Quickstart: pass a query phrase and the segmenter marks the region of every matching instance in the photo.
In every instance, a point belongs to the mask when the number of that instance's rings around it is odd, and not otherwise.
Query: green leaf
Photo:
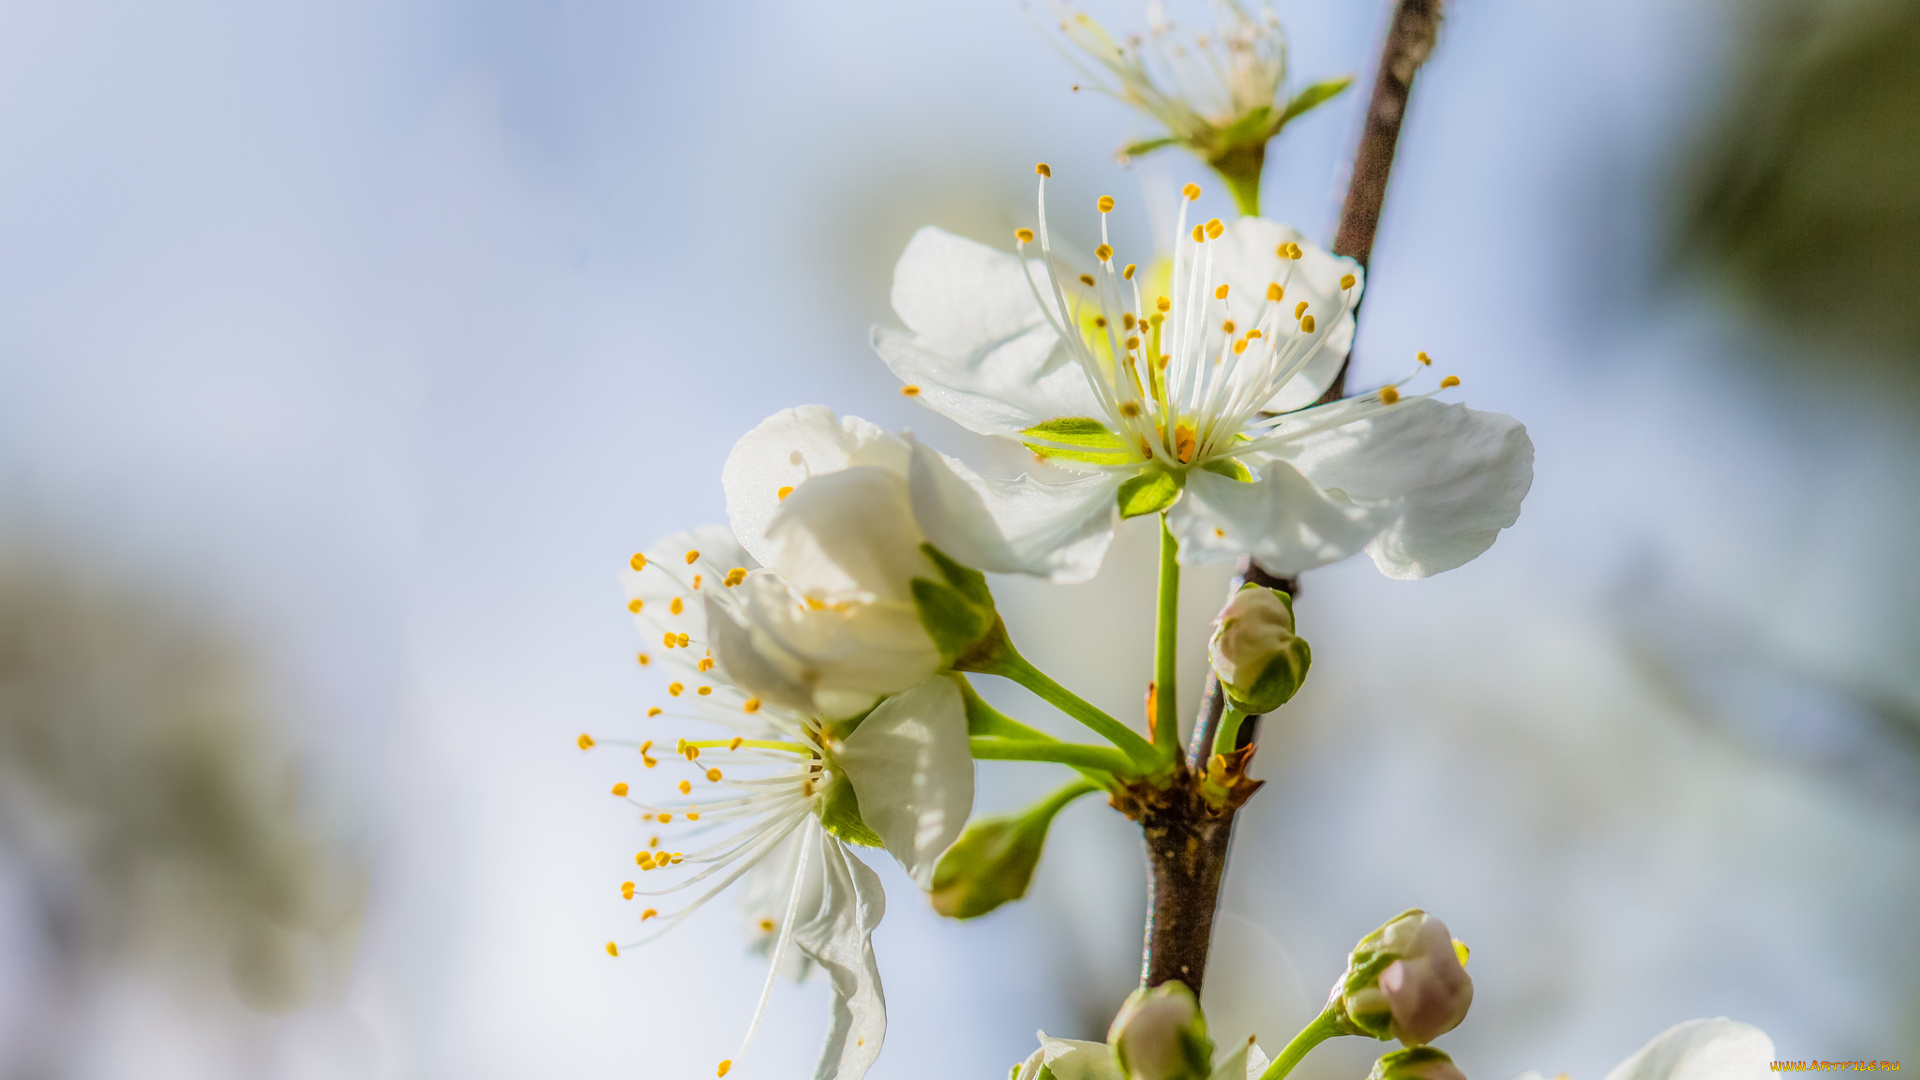
[[[949,662],[970,650],[993,628],[995,617],[991,608],[983,609],[954,587],[924,578],[915,578],[910,582],[916,608],[921,622],[943,657]]]
[[[821,824],[829,833],[850,844],[874,848],[885,847],[882,838],[867,825],[861,815],[857,796],[851,783],[842,778],[831,785],[826,792],[821,813]]]
[[[1353,76],[1348,75],[1312,84],[1302,90],[1291,99],[1273,127],[1276,132],[1291,120],[1324,103],[1345,90],[1353,81]]]
[[[1233,457],[1210,459],[1199,466],[1204,470],[1244,483],[1251,483],[1254,479],[1253,474],[1244,464]]]
[[[1179,495],[1183,485],[1183,477],[1163,469],[1150,469],[1125,481],[1118,490],[1117,501],[1122,518],[1130,518],[1158,512],[1172,505]]]
[[[1122,148],[1121,153],[1124,157],[1137,157],[1174,144],[1178,141],[1170,136],[1144,140],[1130,144]]]
[[[1023,430],[1021,434],[1069,446],[1117,450],[1123,447],[1120,436],[1108,428],[1099,420],[1089,417],[1070,417],[1049,420]]]

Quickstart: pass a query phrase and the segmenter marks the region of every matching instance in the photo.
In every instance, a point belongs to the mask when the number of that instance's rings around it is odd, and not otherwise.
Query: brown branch
[[[1149,908],[1141,981],[1148,987],[1177,979],[1200,993],[1231,842],[1233,810],[1213,811],[1198,795],[1200,778],[1205,774],[1225,702],[1211,674],[1183,767],[1160,804],[1139,811],[1149,854]],[[1368,265],[1387,188],[1390,170],[1414,75],[1433,50],[1441,17],[1442,0],[1398,0],[1395,6],[1332,251]],[[1249,557],[1242,559],[1232,589],[1248,581],[1297,594],[1297,580],[1270,575]],[[1250,715],[1239,730],[1237,745],[1245,748],[1256,742],[1260,718]],[[1346,369],[1344,365],[1321,401],[1343,397]]]

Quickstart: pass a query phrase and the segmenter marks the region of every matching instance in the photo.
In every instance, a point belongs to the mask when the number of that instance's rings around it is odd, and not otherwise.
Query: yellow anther
[[[731,751],[738,750],[744,741],[744,737],[736,736],[729,742],[728,749]]]
[[[1018,242],[1023,244],[1034,241],[1034,232],[1028,228],[1022,227],[1015,230],[1015,235]]]
[[[651,661],[650,655],[644,652],[636,653],[637,663],[642,666],[646,666],[650,665]]]
[[[1125,350],[1130,351],[1139,348],[1140,342],[1138,336],[1128,336],[1124,343]]]
[[[688,761],[692,761],[697,760],[700,755],[700,748],[689,743],[684,745],[681,751]]]
[[[631,881],[621,883],[620,891],[624,899],[631,900],[633,897],[635,889],[635,883]]]
[[[641,917],[641,921],[645,921],[658,916],[659,912],[655,909],[649,908],[642,912]]]
[[[698,590],[702,587],[703,575],[699,574],[694,574],[690,587],[694,590]]]
[[[683,795],[690,794],[692,786],[690,781],[683,780],[677,785],[680,791]]]
[[[723,580],[723,584],[728,587],[733,587],[742,583],[747,575],[747,571],[743,568],[736,567],[730,570]]]
[[[578,736],[577,743],[580,749],[584,751],[592,748],[595,744],[595,740],[589,735],[584,733]]]
[[[1135,317],[1131,312],[1123,313],[1122,324],[1124,329],[1130,331],[1135,328],[1137,321]]]
[[[674,865],[678,865],[683,861],[684,857],[682,853],[675,852],[670,860]]]
[[[653,740],[646,740],[641,743],[638,749],[644,757],[653,746]],[[657,707],[649,709],[649,716],[657,715],[661,710]]]
[[[700,814],[697,812],[688,811],[685,815],[690,822],[697,822],[700,818]]]
[[[749,697],[743,704],[743,711],[749,714],[757,713],[761,707],[761,701],[756,697]]]
[[[1100,262],[1105,263],[1111,259],[1113,251],[1110,245],[1102,243],[1096,247],[1095,252],[1096,257]]]
[[[1294,312],[1294,317],[1297,321],[1307,312],[1309,305],[1308,301],[1303,300],[1297,303]]]
[[[671,649],[677,646],[677,635],[671,632],[666,632],[663,637],[663,647]]]
[[[627,610],[631,613],[638,614],[644,609],[644,601],[639,598],[629,599],[627,606]]]
[[[921,387],[914,384],[907,384],[900,389],[903,396],[913,397],[918,396],[921,392]]]
[[[1205,233],[1204,226],[1197,225],[1192,230],[1191,237],[1195,243],[1204,243],[1206,238]]]
[[[636,571],[642,570],[647,564],[647,559],[645,555],[641,553],[636,553],[631,556],[630,563],[631,568]]]
[[[1229,291],[1229,286],[1223,283],[1215,289],[1214,293],[1216,300],[1225,300]]]
[[[618,947],[613,941],[608,941],[605,947],[607,954],[611,957],[618,957]]]
[[[684,610],[684,603],[681,597],[676,596],[672,598],[669,604],[669,612],[674,615],[682,614]]]
[[[1236,329],[1236,324],[1231,320],[1225,320],[1222,324],[1222,329],[1223,333],[1230,335],[1234,333]]]
[[[1051,178],[1051,170],[1048,164],[1042,162],[1035,165],[1035,171],[1039,176]],[[725,1075],[723,1069],[722,1075]]]
[[[1201,193],[1201,189],[1199,185],[1192,183],[1188,183],[1182,187],[1182,195],[1188,200],[1197,200]]]
[[[722,778],[722,771],[717,768],[709,768],[705,774],[707,781],[718,783]]]
[[[686,633],[681,633],[677,635],[676,641],[677,647],[686,648],[690,646],[690,635]]]
[[[1109,212],[1115,207],[1115,200],[1110,196],[1103,195],[1098,198],[1097,205],[1100,213],[1105,213]]]
[[[658,760],[643,754],[642,757],[644,767],[650,769],[658,766]]]
[[[1449,375],[1443,378],[1440,383],[1440,388],[1445,389],[1455,387],[1461,385],[1461,380],[1456,376]]]
[[[1104,329],[1108,325],[1108,321],[1104,315],[1094,317],[1094,323],[1095,327]]]
[[[1175,455],[1178,461],[1183,464],[1189,463],[1193,460],[1197,446],[1197,430],[1191,425],[1183,423],[1176,426],[1175,433]]]
[[[614,784],[611,791],[614,796],[619,797],[625,797],[629,791],[629,786],[624,782]]]
[[[1240,340],[1233,343],[1232,351],[1237,355],[1242,353],[1246,350],[1248,343],[1246,340]]]
[[[657,835],[649,838],[649,849],[656,849],[659,847],[660,839]]]
[[[656,815],[656,821],[662,824],[670,824],[672,820],[672,814],[668,813],[660,813]]]
[[[644,869],[651,869],[653,864],[653,857],[651,853],[647,851],[643,851],[636,854],[635,860],[637,865]]]
[[[1170,312],[1171,302],[1169,298],[1165,296],[1161,296],[1156,299],[1155,305],[1157,310],[1162,313]]]
[[[1284,289],[1279,283],[1270,283],[1266,293],[1268,301],[1273,302],[1278,302],[1282,300],[1284,296]]]
[[[696,665],[697,670],[704,673],[715,666],[715,661],[709,656],[701,659]]]
[[[1397,389],[1391,385],[1380,388],[1379,397],[1383,404],[1391,405],[1396,403],[1400,399],[1400,395]]]
[[[1122,272],[1123,279],[1127,280],[1131,280],[1136,270],[1136,264],[1126,264]]]
[[[1119,404],[1119,411],[1122,417],[1130,419],[1136,418],[1140,415],[1142,410],[1139,403],[1132,401],[1124,401]]]
[[[1464,969],[1470,957],[1470,950],[1466,944],[1459,939],[1452,939],[1452,944],[1458,960]]]
[[[1262,338],[1264,334],[1259,328],[1254,328],[1247,331],[1245,338],[1250,341],[1256,339]]]
[[[1346,274],[1341,277],[1340,282],[1341,290],[1352,289],[1357,280],[1354,274]]]
[[[712,690],[711,686],[702,685],[696,689],[696,693],[701,696],[707,696],[711,694]]]
[[[1204,226],[1206,234],[1209,239],[1217,239],[1224,233],[1224,226],[1220,219],[1214,218],[1208,221]]]
[[[1226,534],[1223,529],[1217,527],[1213,529],[1213,534],[1216,539],[1224,538]]]
[[[677,697],[683,693],[685,688],[683,683],[678,682],[674,682],[669,685],[667,689],[670,696]]]
[[[1290,242],[1287,246],[1288,250],[1287,254],[1289,258],[1296,261],[1302,259],[1304,254],[1302,250],[1297,243]]]
[[[724,1059],[718,1063],[716,1076],[723,1078],[727,1075],[733,1065],[731,1059]],[[1048,175],[1044,171],[1042,175]],[[1040,167],[1044,170],[1044,165]]]
[[[1091,287],[1095,286],[1095,279],[1089,274],[1082,273],[1078,279],[1084,286]]]
[[[777,500],[783,500],[793,492],[794,487],[790,485],[786,485],[779,488],[776,493]]]
[[[758,924],[762,933],[771,933],[774,929],[776,924],[771,918],[762,918]]]
[[[1416,360],[1424,366],[1431,366],[1433,360],[1424,350],[1416,353]]]
[[[1300,324],[1300,328],[1303,333],[1310,334],[1314,332],[1316,323],[1313,315],[1309,314],[1302,317]]]
[[[692,565],[698,560],[700,553],[696,550],[689,550],[685,556],[685,560],[688,565]]]

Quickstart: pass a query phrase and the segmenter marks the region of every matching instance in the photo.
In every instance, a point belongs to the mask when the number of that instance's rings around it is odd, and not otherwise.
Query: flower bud
[[[1176,981],[1133,992],[1116,1016],[1108,1033],[1108,1042],[1121,1075],[1128,1080],[1206,1080],[1210,1073],[1213,1044],[1208,1036],[1205,1019],[1195,996],[1187,986]]]
[[[1069,785],[1019,814],[974,819],[938,860],[931,881],[930,900],[936,911],[945,916],[963,920],[977,917],[1024,896],[1041,855],[1051,823],[1060,810],[1080,796],[1099,789],[1085,782]]]
[[[1420,1046],[1395,1051],[1379,1057],[1367,1080],[1465,1080],[1464,1075],[1445,1052],[1429,1046]]]
[[[1396,1038],[1411,1047],[1422,1045],[1455,1028],[1466,1016],[1473,997],[1472,983],[1464,968],[1466,947],[1453,939],[1442,921],[1418,909],[1410,909],[1363,938],[1350,955],[1348,972],[1334,987],[1330,1002],[1347,1031],[1380,1039]]]
[[[1235,593],[1216,618],[1209,650],[1214,669],[1233,706],[1249,714],[1268,712],[1289,700],[1304,680],[1312,658],[1307,641],[1296,636],[1291,597],[1285,592],[1249,583]]]

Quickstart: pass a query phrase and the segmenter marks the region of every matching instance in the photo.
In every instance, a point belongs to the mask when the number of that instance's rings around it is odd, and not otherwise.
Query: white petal
[[[854,603],[839,607],[816,608],[807,604],[771,571],[754,571],[734,593],[742,601],[737,620],[723,616],[714,620],[714,656],[730,679],[758,695],[815,716],[835,718],[859,714],[884,695],[904,690],[932,674],[940,665],[940,657],[911,603]]]
[[[1317,335],[1324,335],[1324,344],[1304,369],[1293,377],[1267,404],[1268,411],[1289,411],[1309,405],[1325,391],[1350,351],[1355,332],[1352,305],[1357,304],[1364,286],[1364,271],[1355,260],[1331,254],[1311,244],[1303,235],[1286,224],[1262,218],[1239,218],[1222,235],[1202,248],[1213,256],[1213,281],[1229,285],[1228,311],[1241,327],[1250,327],[1266,298],[1269,284],[1285,283],[1283,302],[1289,315],[1299,301],[1307,301],[1319,324]],[[1329,322],[1343,306],[1339,281],[1345,274],[1355,275],[1356,283],[1345,302],[1345,311],[1337,321]],[[1291,242],[1299,245],[1304,257],[1297,261],[1283,259],[1276,253],[1280,245]],[[1225,336],[1216,322],[1209,332],[1208,355],[1217,355]]]
[[[1111,1049],[1105,1043],[1050,1038],[1043,1031],[1040,1035],[1041,1045],[1040,1058],[1057,1080],[1120,1080],[1120,1074],[1113,1061]]]
[[[1041,296],[1048,295],[1044,270],[1037,260],[1023,267],[1021,257],[926,226],[911,239],[895,268],[892,303],[907,331],[878,325],[871,336],[875,349],[903,383],[919,388],[918,399],[969,429],[988,434],[1014,434],[1047,418],[1100,415],[1097,400],[1080,368],[1059,344],[1025,275],[1030,272]]]
[[[1366,549],[1382,572],[1393,578],[1421,578],[1460,566],[1491,547],[1500,530],[1514,524],[1532,481],[1533,446],[1523,425],[1507,415],[1474,411],[1459,404],[1416,398],[1357,423],[1309,437],[1282,452],[1314,483],[1362,506],[1394,511],[1396,519]]]
[[[862,817],[923,890],[931,887],[935,862],[962,832],[971,811],[974,794],[974,772],[962,695],[952,680],[938,675],[885,700],[868,715],[835,754],[859,800]]]
[[[1267,1063],[1265,1056],[1254,1045],[1251,1038],[1233,1048],[1231,1052],[1217,1060],[1210,1080],[1257,1080]],[[1257,1059],[1259,1067],[1254,1067]]]
[[[708,597],[706,608],[709,633],[708,646],[720,670],[730,682],[767,701],[812,713],[813,691],[804,678],[805,669],[788,650],[755,647],[753,628],[748,623],[750,606],[730,613],[716,597]],[[741,588],[749,590],[755,589],[770,572],[761,571],[748,578]]]
[[[1012,480],[981,477],[962,463],[916,442],[912,447],[910,488],[915,516],[928,539],[945,554],[959,562],[988,572],[1032,574],[1062,584],[1085,582],[1096,573],[1112,539],[1117,513],[1115,494],[1125,475],[1115,472],[1098,473],[1055,484],[1024,476]]]
[[[765,538],[766,527],[781,506],[781,489],[800,487],[809,477],[839,471],[854,465],[873,465],[906,473],[906,445],[885,430],[856,417],[838,418],[824,406],[803,406],[774,414],[739,439],[723,467],[722,479],[730,525],[741,546],[762,564],[775,565]]]
[[[769,562],[803,596],[828,604],[848,602],[912,602],[911,579],[936,573],[920,546],[927,540],[916,523],[904,469],[899,473],[876,466],[855,466],[815,478],[793,491],[766,526],[765,541]]]
[[[1609,1073],[1605,1080],[1758,1080],[1769,1075],[1775,1050],[1770,1038],[1759,1029],[1722,1018],[1689,1020],[1662,1033]]]
[[[1286,576],[1342,559],[1362,549],[1384,524],[1393,521],[1394,513],[1346,505],[1329,498],[1284,460],[1256,459],[1257,475],[1253,482],[1243,482],[1200,470],[1189,472],[1185,491],[1170,513],[1170,525],[1180,544],[1180,561],[1188,564],[1250,552],[1271,573]]]
[[[870,936],[884,914],[884,895],[877,875],[823,832],[819,839],[823,865],[823,902],[816,913],[795,927],[794,942],[829,974],[834,998],[829,1029],[816,1067],[815,1080],[860,1080],[878,1057],[886,1030],[885,1003]]]
[[[1250,1039],[1247,1052],[1245,1077],[1249,1080],[1256,1080],[1266,1072],[1272,1062],[1258,1045]]]
[[[749,939],[755,952],[771,952],[790,901],[797,895],[799,911],[817,911],[823,901],[823,865],[817,853],[823,844],[816,835],[811,846],[804,841],[806,825],[790,834],[741,877],[736,887],[739,894],[737,904]],[[789,948],[781,959],[779,976],[799,982],[810,972],[811,961],[803,951]],[[803,876],[796,895],[794,883],[795,873]],[[806,858],[804,866],[797,861]]]

